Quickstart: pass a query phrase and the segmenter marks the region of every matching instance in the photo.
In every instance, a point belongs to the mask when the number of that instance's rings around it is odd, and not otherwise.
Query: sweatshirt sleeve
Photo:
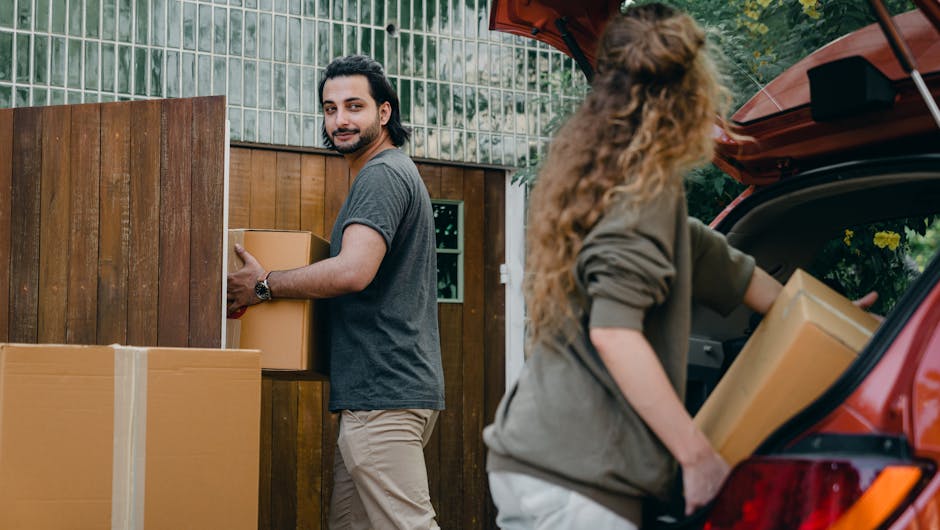
[[[692,257],[693,261],[693,299],[713,309],[723,315],[727,315],[736,307],[741,304],[755,267],[755,261],[751,256],[741,252],[731,246],[723,235],[713,230],[697,219],[689,218],[689,225]]]
[[[605,216],[588,236],[577,258],[575,276],[584,293],[590,298],[589,327],[610,327],[627,328],[642,331],[644,318],[648,309],[663,302],[667,296],[675,273],[673,262],[673,238],[667,236],[675,231],[675,215],[654,215],[655,219],[638,216],[635,212],[626,212],[622,210]]]

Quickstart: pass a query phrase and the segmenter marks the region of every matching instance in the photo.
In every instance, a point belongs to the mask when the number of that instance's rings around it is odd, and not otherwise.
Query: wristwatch
[[[271,290],[268,284],[268,276],[270,275],[270,271],[265,274],[263,278],[259,279],[256,284],[254,289],[257,296],[260,300],[265,301],[269,301],[272,299],[272,295]]]

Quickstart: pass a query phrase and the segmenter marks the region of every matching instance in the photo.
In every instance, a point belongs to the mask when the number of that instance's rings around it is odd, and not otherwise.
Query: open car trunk
[[[725,234],[732,245],[754,256],[758,264],[784,284],[797,268],[813,271],[815,261],[828,243],[845,239],[847,228],[901,219],[922,218],[933,220],[940,218],[940,154],[924,155],[859,161],[818,169],[761,189],[746,198],[714,227]],[[939,258],[935,253],[922,278],[912,277],[903,296],[884,313],[885,320],[867,345],[843,373],[833,375],[834,383],[817,399],[795,416],[775,418],[780,427],[757,449],[756,454],[774,452],[783,448],[841,404],[875,365],[920,302],[918,296],[930,290],[925,281],[936,283],[938,279],[927,273],[938,268]],[[707,398],[749,337],[760,318],[742,306],[725,318],[704,307],[696,306],[693,310],[692,336],[690,340],[689,377],[686,400],[687,407],[693,415]],[[658,518],[657,526],[668,520],[676,527],[695,528],[701,521],[674,516],[682,507],[670,506],[649,517]],[[818,278],[824,271],[815,270]],[[858,255],[860,261],[870,257]]]

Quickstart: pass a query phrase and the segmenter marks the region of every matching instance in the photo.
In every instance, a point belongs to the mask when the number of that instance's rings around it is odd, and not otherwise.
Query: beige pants
[[[367,529],[382,530],[391,529],[412,530],[439,529],[431,503],[423,448],[430,438],[438,415],[438,410],[410,410],[342,411],[334,461],[334,483],[330,509],[330,529]]]

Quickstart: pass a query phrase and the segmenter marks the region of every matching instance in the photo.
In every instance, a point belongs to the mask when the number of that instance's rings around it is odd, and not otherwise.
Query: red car
[[[898,219],[924,219],[940,227],[940,119],[928,110],[940,95],[940,4],[935,0],[917,0],[918,9],[893,17],[893,24],[872,24],[825,46],[785,71],[731,117],[740,132],[755,140],[739,146],[721,137],[715,165],[750,186],[711,224],[740,249],[755,256],[759,264],[783,283],[797,267],[813,270],[814,262],[834,244],[850,245],[850,227],[872,226]],[[811,529],[940,528],[940,300],[940,261],[935,254],[886,313],[884,322],[854,362],[821,397],[786,422],[762,443],[755,455],[737,466],[713,505],[691,519],[675,521],[666,516],[653,519],[649,526],[718,529]],[[619,9],[620,1],[493,0],[490,27],[541,40],[566,51],[589,72],[596,42],[606,20]],[[697,390],[706,395],[712,384],[704,374],[713,369],[719,377],[752,316],[741,308],[726,319],[696,308],[690,352],[690,378],[703,382]],[[896,27],[894,47],[910,54],[896,53],[886,36]]]

